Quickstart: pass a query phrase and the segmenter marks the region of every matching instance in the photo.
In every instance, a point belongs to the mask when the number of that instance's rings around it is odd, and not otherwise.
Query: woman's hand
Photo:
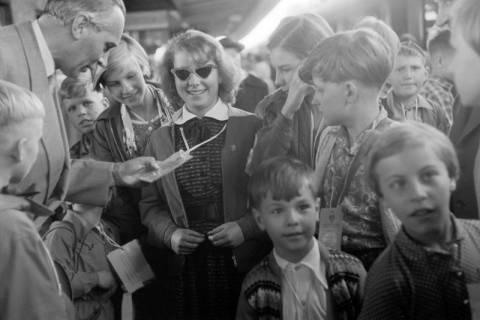
[[[302,81],[298,75],[298,71],[301,65],[301,63],[295,71],[293,75],[289,86],[288,95],[285,103],[282,108],[281,113],[288,119],[292,119],[294,115],[299,109],[305,97],[310,94],[314,94],[314,90],[312,86]]]
[[[175,253],[185,255],[193,253],[198,246],[205,240],[205,235],[190,229],[184,229],[180,228],[173,232],[171,239],[171,244],[172,248]]]
[[[223,224],[208,232],[208,238],[214,246],[232,247],[236,247],[244,242],[244,236],[242,231],[240,227],[237,222],[228,222]]]

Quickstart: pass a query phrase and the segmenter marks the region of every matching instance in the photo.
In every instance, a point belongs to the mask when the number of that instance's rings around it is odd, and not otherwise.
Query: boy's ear
[[[71,30],[73,36],[75,40],[81,39],[88,35],[89,31],[89,29],[92,25],[91,21],[91,17],[86,13],[79,12],[74,18],[72,22]]]
[[[346,82],[345,83],[345,97],[346,105],[351,105],[356,102],[356,101],[358,98],[358,88],[356,84],[352,81],[348,81]]]
[[[253,208],[252,207],[252,212],[256,222],[257,222],[257,224],[262,231],[266,230],[265,229],[263,222],[262,216],[260,212],[257,209]]]

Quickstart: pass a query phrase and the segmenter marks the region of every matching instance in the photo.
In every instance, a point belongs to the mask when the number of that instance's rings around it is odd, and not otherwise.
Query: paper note
[[[151,183],[159,179],[179,167],[192,158],[191,154],[182,150],[176,152],[163,161],[157,161],[157,165],[159,166],[159,169],[141,174],[139,177],[140,180],[146,182]]]
[[[113,251],[108,254],[107,257],[119,278],[120,278],[127,292],[132,293],[145,285],[145,283],[154,278],[154,274],[151,268],[141,250],[140,245],[137,239],[135,239],[124,245],[120,248]]]

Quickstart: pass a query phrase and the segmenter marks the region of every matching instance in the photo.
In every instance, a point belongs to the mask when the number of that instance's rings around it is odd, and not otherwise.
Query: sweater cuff
[[[257,234],[260,230],[251,212],[247,212],[243,217],[238,220],[237,221],[237,222],[241,229],[245,240],[252,238]]]

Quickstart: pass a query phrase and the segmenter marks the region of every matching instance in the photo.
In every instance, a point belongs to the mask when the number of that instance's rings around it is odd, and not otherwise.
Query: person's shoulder
[[[255,87],[263,88],[267,90],[268,93],[268,84],[262,79],[250,73],[249,73],[247,77],[245,78],[244,82],[250,86]]]
[[[251,292],[256,290],[260,287],[266,285],[275,287],[278,289],[276,285],[277,281],[277,277],[272,269],[272,252],[266,256],[248,272],[244,279],[243,283],[243,287],[245,291]]]
[[[113,118],[120,117],[121,115],[120,111],[121,107],[121,104],[115,101],[110,101],[108,108],[101,112],[97,119],[96,118],[97,123]]]
[[[364,273],[364,270],[362,262],[359,259],[352,255],[342,251],[332,249],[328,249],[328,259],[329,265],[332,270],[338,270],[335,272],[343,272],[348,271],[358,273]]]
[[[228,113],[230,118],[234,119],[239,118],[243,120],[244,121],[250,121],[257,122],[261,120],[254,114],[250,112],[231,106],[229,106],[228,109]]]
[[[263,119],[267,113],[279,113],[285,102],[287,97],[287,92],[282,89],[277,89],[277,90],[263,98],[257,105],[256,108],[255,113]]]
[[[0,211],[0,225],[1,233],[7,232],[20,235],[26,230],[30,231],[32,230],[36,230],[33,222],[30,218],[26,212],[21,211],[14,209],[5,209]]]
[[[479,238],[475,237],[480,244],[480,220],[468,219],[456,219],[456,222],[462,226],[468,233],[473,234],[476,236],[479,236]]]

